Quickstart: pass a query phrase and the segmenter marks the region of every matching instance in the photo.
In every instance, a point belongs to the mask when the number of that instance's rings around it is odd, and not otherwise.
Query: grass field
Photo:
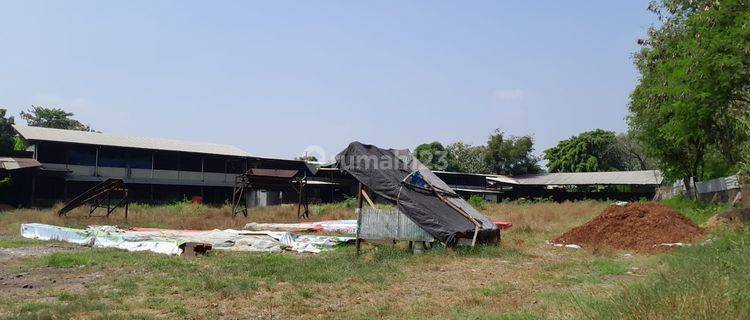
[[[552,247],[545,242],[599,214],[608,204],[604,202],[586,201],[571,203],[484,204],[482,211],[494,220],[512,221],[515,227],[504,233],[501,245],[460,250],[436,249],[421,255],[410,255],[402,247],[368,247],[363,257],[355,258],[351,247],[315,255],[213,252],[209,255],[191,259],[150,254],[75,247],[67,244],[31,241],[18,237],[21,222],[38,222],[79,227],[91,224],[105,224],[192,229],[239,228],[249,221],[295,221],[296,213],[292,207],[254,209],[248,218],[232,218],[227,208],[213,208],[182,203],[160,207],[134,206],[126,223],[119,213],[111,218],[83,218],[83,212],[75,212],[71,218],[58,218],[50,211],[22,210],[0,214],[0,253],[0,303],[0,317],[7,319],[158,319],[162,318],[213,319],[551,319],[622,319],[706,318],[747,319],[750,312],[750,232],[715,233],[713,242],[660,255],[637,255],[624,252],[600,250],[596,252]],[[353,210],[345,204],[313,206],[313,220],[353,218]],[[668,204],[700,223],[722,206],[708,207],[677,201]]]

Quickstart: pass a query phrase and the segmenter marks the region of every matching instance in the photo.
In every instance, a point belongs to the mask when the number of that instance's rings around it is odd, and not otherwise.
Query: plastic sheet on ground
[[[162,254],[177,255],[182,253],[181,245],[187,242],[195,242],[211,244],[213,249],[233,251],[260,252],[281,252],[286,250],[304,253],[318,253],[325,250],[329,250],[339,244],[353,241],[353,238],[295,234],[288,232],[265,231],[225,230],[179,230],[144,228],[135,228],[128,230],[120,229],[113,226],[90,226],[86,229],[78,229],[35,223],[21,225],[21,235],[26,238],[42,240],[54,240],[101,248],[115,248],[130,251],[149,251]]]
[[[347,234],[356,234],[357,230],[357,220],[329,220],[327,221],[296,223],[256,223],[254,222],[246,224],[244,228],[246,230],[253,230],[257,231],[264,230],[278,231],[299,232],[321,232]]]

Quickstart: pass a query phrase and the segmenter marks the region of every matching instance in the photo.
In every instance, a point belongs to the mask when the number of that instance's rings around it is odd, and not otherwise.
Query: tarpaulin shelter
[[[382,149],[375,146],[354,142],[336,156],[336,166],[349,174],[374,193],[396,205],[397,209],[435,238],[449,246],[453,246],[468,240],[471,244],[496,242],[500,235],[499,229],[487,218],[471,206],[419,161],[407,150]]]

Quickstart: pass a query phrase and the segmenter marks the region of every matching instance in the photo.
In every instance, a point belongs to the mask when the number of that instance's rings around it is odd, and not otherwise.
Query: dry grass
[[[503,234],[502,245],[470,251],[438,249],[424,255],[412,256],[397,248],[371,248],[358,260],[350,248],[314,256],[219,253],[192,260],[138,253],[89,249],[14,260],[0,268],[0,278],[19,272],[27,273],[23,279],[40,284],[38,289],[0,288],[0,316],[61,314],[63,318],[240,318],[255,317],[263,319],[300,318],[338,319],[519,319],[580,317],[580,308],[572,297],[582,294],[607,298],[623,284],[655,271],[659,256],[624,257],[615,252],[605,254],[550,247],[545,241],[587,221],[605,208],[607,203],[587,201],[571,203],[488,204],[483,212],[492,219],[512,222],[515,226]],[[119,213],[109,219],[80,217],[86,212],[76,212],[69,218],[58,218],[50,211],[23,210],[0,215],[1,235],[10,239],[18,238],[18,225],[23,222],[38,222],[74,226],[101,224],[198,229],[237,228],[251,221],[296,221],[296,207],[261,208],[252,210],[249,218],[231,218],[229,207],[214,208],[183,203],[164,207],[134,206],[127,223]],[[313,207],[313,220],[353,218],[353,209],[341,204]],[[60,277],[85,279],[86,284],[57,285],[49,283],[49,274]]]
[[[205,230],[218,229],[241,229],[248,222],[298,222],[296,217],[297,207],[290,205],[256,208],[250,208],[247,218],[241,215],[233,218],[231,206],[216,207],[194,204],[187,202],[181,202],[176,204],[165,206],[151,206],[136,204],[130,205],[128,219],[124,218],[124,209],[118,208],[109,218],[102,216],[107,212],[100,208],[95,212],[93,218],[88,216],[89,212],[87,208],[79,208],[69,213],[64,217],[60,217],[55,213],[63,205],[58,205],[51,209],[38,210],[32,209],[24,209],[0,213],[0,236],[8,236],[17,235],[21,223],[33,222],[72,227],[84,227],[90,225],[116,225],[124,227],[132,226],[143,227],[185,229]],[[342,205],[330,205],[311,205],[311,219],[315,221],[324,220],[349,219],[354,218],[354,210]]]

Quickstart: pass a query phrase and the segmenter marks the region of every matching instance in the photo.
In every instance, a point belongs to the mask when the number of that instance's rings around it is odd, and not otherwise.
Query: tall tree
[[[566,140],[560,141],[557,146],[544,151],[544,156],[548,161],[547,167],[550,172],[590,172],[631,170],[629,155],[626,154],[625,145],[618,145],[618,138],[614,132],[597,129],[590,131],[581,133]]]
[[[72,118],[74,114],[59,108],[48,108],[32,105],[28,111],[21,111],[20,116],[26,121],[29,126],[34,126],[52,128],[85,131],[92,131],[91,127],[80,122]]]
[[[748,132],[739,125],[739,120],[750,111],[750,6],[746,0],[663,0],[651,4],[650,10],[656,14],[661,22],[660,26],[651,28],[648,39],[639,41],[644,47],[635,56],[635,64],[641,75],[639,83],[631,95],[629,122],[630,132],[642,143],[645,152],[656,159],[658,165],[668,180],[687,179],[691,177],[707,179],[736,172],[736,165],[740,161],[741,147],[748,138]]]
[[[630,171],[637,170],[651,170],[656,169],[656,164],[654,160],[645,154],[643,147],[639,141],[632,136],[634,135],[621,133],[617,135],[615,143],[609,148],[607,153],[614,157],[620,157],[619,163],[622,165],[622,170]]]
[[[540,173],[541,169],[538,164],[539,158],[533,155],[533,138],[530,136],[522,136],[518,137],[514,136],[505,137],[503,132],[498,129],[488,138],[487,149],[485,155],[485,161],[491,168],[493,173],[512,176],[519,175]]]
[[[12,126],[14,123],[14,118],[10,116],[6,117],[7,109],[0,109],[0,152],[6,152],[14,150],[15,142],[15,132]]]
[[[435,141],[436,142],[422,144],[416,147],[414,151],[416,158],[431,170],[452,171],[457,171],[453,164],[455,163],[443,145],[439,142]]]
[[[453,167],[459,172],[481,174],[488,174],[492,172],[492,168],[485,162],[486,146],[474,146],[461,142],[456,142],[447,146],[446,150],[450,156],[454,163]]]

